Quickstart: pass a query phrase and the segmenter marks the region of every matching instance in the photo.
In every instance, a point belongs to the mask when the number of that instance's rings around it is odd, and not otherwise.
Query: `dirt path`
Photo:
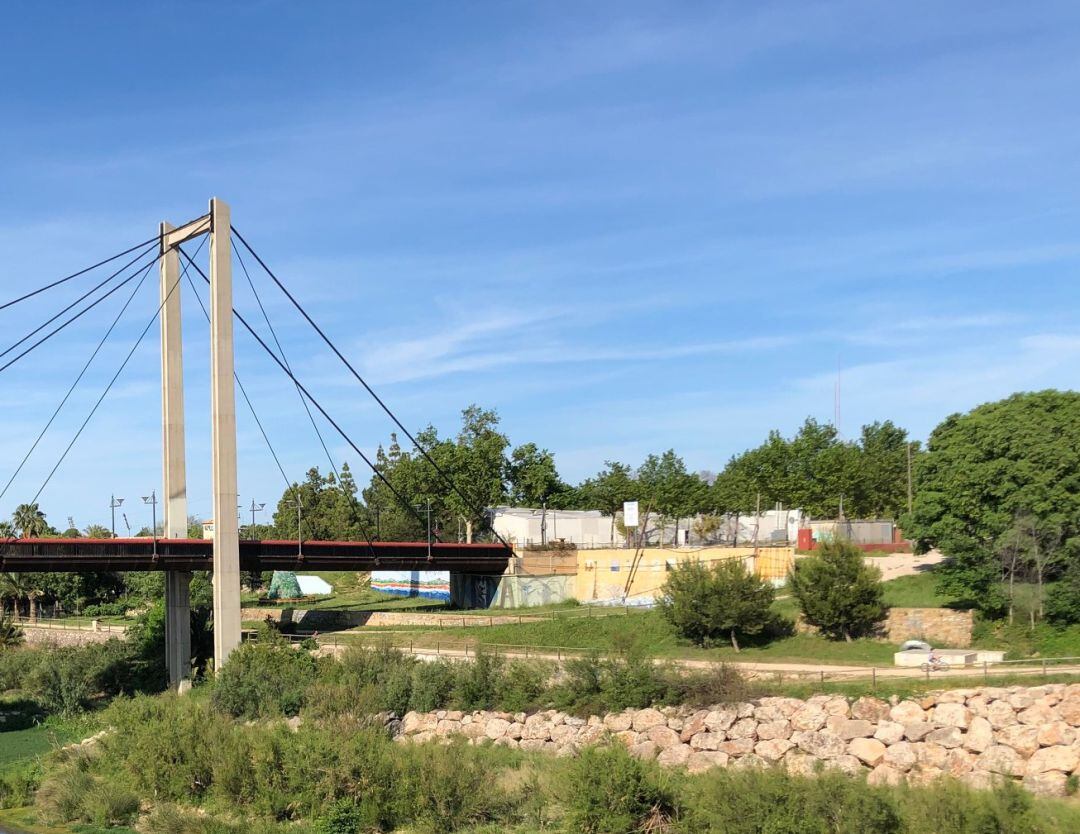
[[[866,556],[866,563],[877,566],[882,572],[884,581],[890,580],[927,571],[942,561],[944,557],[938,550],[932,550],[924,554],[919,555],[905,554],[892,554],[881,556]]]
[[[1031,661],[1024,665],[1007,663],[975,666],[951,669],[946,673],[926,673],[919,668],[903,667],[883,667],[785,662],[721,661],[657,658],[656,663],[669,663],[687,670],[707,670],[722,667],[735,668],[751,678],[777,680],[835,682],[886,679],[905,679],[932,680],[936,677],[953,677],[992,678],[1002,675],[1080,674],[1080,663],[1050,664],[1044,669],[1039,661]],[[426,659],[444,658],[457,661],[472,660],[475,656],[475,648],[396,646],[402,652]],[[585,651],[573,650],[558,653],[542,650],[523,649],[511,651],[499,649],[498,656],[517,659],[540,660],[558,664],[568,659],[583,656]],[[345,650],[348,645],[323,643],[319,653],[333,655]]]

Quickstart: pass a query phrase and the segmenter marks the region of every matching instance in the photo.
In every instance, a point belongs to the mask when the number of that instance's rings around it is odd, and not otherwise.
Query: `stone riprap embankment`
[[[919,783],[949,774],[974,787],[985,788],[1002,779],[1015,779],[1037,795],[1065,795],[1069,776],[1080,775],[1080,687],[1080,683],[1027,687],[955,689],[906,700],[820,695],[804,700],[779,696],[702,710],[683,707],[650,708],[582,718],[551,710],[528,714],[522,713],[438,711],[429,713],[410,712],[394,725],[400,741],[421,741],[456,736],[527,750],[572,757],[582,746],[613,740],[626,745],[633,755],[698,772],[714,767],[754,767],[779,766],[798,774],[813,774],[821,768],[834,768],[854,775],[864,773],[875,784]]]

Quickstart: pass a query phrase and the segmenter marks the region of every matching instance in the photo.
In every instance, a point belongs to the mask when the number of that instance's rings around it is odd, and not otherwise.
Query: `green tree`
[[[1028,517],[1041,547],[1036,558],[1018,559],[1028,581],[1051,580],[1080,559],[1080,393],[1048,390],[1014,395],[1004,400],[979,406],[968,413],[951,415],[931,432],[927,451],[916,462],[914,512],[904,523],[904,530],[921,551],[936,547],[947,557],[937,570],[942,590],[989,613],[1004,611],[1008,602],[1007,588],[1012,574],[1003,565],[1012,562],[1007,543],[1019,517]]]
[[[634,479],[632,467],[616,461],[605,461],[605,468],[591,478],[582,483],[579,489],[581,500],[586,509],[596,509],[611,517],[611,540],[615,539],[615,523],[617,513],[621,511],[625,502],[639,498],[639,483]]]
[[[552,453],[546,449],[539,449],[535,443],[530,442],[516,447],[512,452],[506,468],[506,478],[511,504],[515,506],[537,507],[547,502],[564,487],[558,474]]]
[[[19,532],[20,538],[36,538],[44,536],[50,530],[45,516],[37,503],[27,504],[23,503],[17,506],[13,514],[13,525]]]
[[[461,528],[464,540],[472,541],[474,530],[486,524],[488,509],[504,502],[507,494],[505,481],[506,469],[505,451],[510,442],[498,429],[499,419],[496,412],[473,405],[463,410],[461,429],[454,440],[440,438],[436,429],[430,426],[417,434],[417,441],[426,453],[402,451],[394,434],[388,449],[378,448],[375,465],[382,478],[375,475],[363,495],[372,516],[377,517],[382,539],[422,539],[426,533],[423,518],[430,500],[435,533]],[[389,482],[401,497],[397,497],[381,478]],[[402,498],[411,504],[412,510],[402,505]],[[440,473],[427,458],[434,461]]]
[[[740,558],[722,560],[710,568],[696,560],[686,560],[672,571],[663,587],[659,605],[664,617],[685,637],[700,645],[710,646],[722,639],[728,640],[736,651],[740,650],[738,636],[759,635],[773,619],[771,608],[775,593],[772,586],[748,570]]]
[[[907,509],[907,432],[888,421],[864,426],[857,442],[849,442],[841,439],[833,426],[808,418],[792,438],[784,438],[779,431],[772,431],[762,445],[733,457],[713,484],[712,504],[723,511],[749,513],[759,506],[770,507],[779,502],[786,507],[799,508],[816,517],[839,517],[842,505],[844,515],[849,518],[886,517],[897,519]],[[913,453],[918,456],[918,445],[913,444]]]
[[[100,524],[90,524],[85,530],[85,537],[92,539],[109,539],[113,537],[110,528]]]
[[[655,512],[660,516],[661,544],[663,537],[663,525],[666,520],[675,520],[676,541],[681,519],[695,514],[704,508],[708,495],[708,486],[696,475],[687,472],[684,461],[672,448],[660,455],[649,455],[638,469],[637,478],[640,493],[651,513]],[[642,527],[647,530],[649,518],[642,518]]]
[[[317,467],[310,469],[304,482],[293,484],[284,491],[278,502],[273,518],[276,535],[282,538],[294,539],[298,537],[309,540],[342,541],[357,541],[363,539],[366,527],[363,509],[356,499],[356,486],[347,464],[342,466],[338,477],[333,472],[323,476]],[[298,498],[300,502],[300,513],[296,512]]]
[[[846,640],[870,634],[888,613],[884,603],[880,569],[867,565],[862,551],[850,542],[839,540],[822,543],[815,555],[797,560],[788,578],[788,586],[796,599],[807,622],[817,627],[827,636]]]
[[[1073,564],[1061,580],[1047,593],[1046,602],[1046,617],[1052,622],[1059,625],[1068,625],[1080,623],[1080,564]]]

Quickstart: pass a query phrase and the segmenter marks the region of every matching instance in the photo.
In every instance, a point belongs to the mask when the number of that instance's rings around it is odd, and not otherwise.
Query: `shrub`
[[[411,683],[410,708],[421,712],[430,711],[444,707],[448,704],[454,687],[455,671],[453,663],[442,659],[431,662],[421,662],[414,665],[411,671]]]
[[[739,650],[738,636],[753,636],[762,633],[774,617],[771,607],[775,592],[771,585],[747,570],[741,559],[726,559],[709,568],[700,562],[687,560],[673,570],[665,583],[659,606],[665,618],[685,637],[702,646],[713,646],[719,641],[729,641],[735,650]]]
[[[811,778],[796,777],[778,770],[735,770],[718,769],[709,772],[695,780],[686,797],[686,830],[722,834],[757,834],[762,831],[807,834],[893,834],[904,830],[896,801],[888,791],[869,787],[865,781],[834,772],[826,772]]]
[[[250,718],[297,714],[303,705],[305,689],[316,679],[316,662],[308,652],[295,650],[282,641],[243,644],[232,653],[224,667],[217,672],[212,692],[212,702],[216,708],[232,716]]]
[[[552,670],[547,664],[515,660],[505,664],[496,683],[494,700],[499,709],[511,712],[525,711],[537,705],[547,686]]]
[[[34,796],[40,785],[43,774],[41,762],[37,760],[26,762],[21,762],[11,765],[0,771],[0,808],[12,808],[25,806],[32,803]]]
[[[95,785],[94,777],[78,764],[70,764],[43,781],[36,795],[36,805],[42,816],[47,822],[64,823],[76,821],[85,821],[86,802]]]
[[[669,674],[668,687],[668,698],[674,703],[696,706],[709,706],[717,704],[745,702],[758,696],[757,692],[738,670],[729,666],[723,665],[718,668],[699,671],[693,670],[684,671],[674,670]]]
[[[494,706],[503,664],[500,658],[478,647],[475,658],[472,662],[466,662],[458,665],[453,692],[453,700],[459,709],[468,710],[489,709]]]
[[[99,691],[97,677],[101,670],[98,662],[102,657],[89,646],[80,648],[58,648],[50,652],[48,661],[36,664],[29,676],[26,687],[39,701],[47,711],[67,716],[72,715],[86,708],[95,694]]]
[[[497,818],[499,810],[505,810],[505,797],[493,782],[482,750],[467,747],[458,739],[449,745],[427,744],[400,748],[401,769],[398,800],[398,825],[413,822],[437,834],[442,834]]]
[[[661,825],[677,816],[678,807],[670,776],[660,771],[658,766],[634,758],[621,745],[585,748],[566,773],[564,788],[567,805],[566,820],[569,830],[586,834],[620,834],[642,830],[655,830]]]
[[[847,639],[870,634],[886,615],[888,607],[884,605],[880,570],[875,566],[867,565],[862,551],[849,542],[841,540],[823,543],[815,555],[797,560],[788,578],[788,585],[798,602],[807,622],[818,627],[827,637]]]
[[[6,613],[0,616],[0,651],[8,650],[22,645],[24,641],[24,634],[22,628],[13,620],[11,616]]]
[[[35,667],[45,658],[45,652],[40,649],[25,647],[5,649],[0,652],[0,693],[13,690],[26,690]]]

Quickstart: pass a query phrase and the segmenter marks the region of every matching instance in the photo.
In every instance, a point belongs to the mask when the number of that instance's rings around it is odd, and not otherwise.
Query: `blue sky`
[[[513,443],[534,441],[553,450],[564,476],[577,481],[613,458],[636,463],[647,453],[675,446],[693,469],[715,469],[774,428],[792,432],[807,415],[831,421],[838,360],[842,369],[842,433],[875,419],[893,419],[922,438],[947,414],[1021,390],[1080,383],[1077,285],[1080,50],[1076,4],[954,3],[267,3],[133,3],[15,4],[0,31],[0,285],[10,297],[153,235],[161,218],[181,222],[203,213],[211,194],[227,200],[239,227],[410,426],[455,431],[459,409],[471,402],[497,408]],[[107,521],[109,492],[126,497],[133,528],[150,520],[137,498],[160,484],[158,358],[153,331],[40,500],[53,523]],[[6,394],[0,452],[2,486],[114,314],[105,305],[0,376]],[[300,375],[367,450],[386,440],[391,427],[263,280],[264,297]],[[31,461],[0,503],[4,509],[30,499],[156,306],[150,280]],[[289,383],[238,333],[237,367],[292,478],[322,460]],[[209,512],[207,329],[190,294],[185,298],[191,512]],[[275,501],[283,485],[240,401],[240,501]],[[74,286],[0,313],[6,344],[76,295]],[[252,298],[238,287],[237,308],[254,313]]]

